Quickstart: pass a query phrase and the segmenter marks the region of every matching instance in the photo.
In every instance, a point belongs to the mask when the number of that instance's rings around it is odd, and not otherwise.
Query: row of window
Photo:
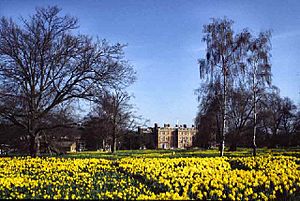
[[[188,138],[190,137],[179,137],[179,140],[183,140],[188,141],[190,138],[190,141],[192,141],[192,137]]]
[[[179,137],[179,140],[182,141],[182,140],[187,141],[192,141],[192,137]],[[163,141],[169,141],[170,137],[169,139],[169,136],[164,136],[160,137],[160,140]]]
[[[193,135],[193,133],[185,132],[179,132],[179,135]],[[161,135],[168,135],[171,133],[167,132],[160,132]]]

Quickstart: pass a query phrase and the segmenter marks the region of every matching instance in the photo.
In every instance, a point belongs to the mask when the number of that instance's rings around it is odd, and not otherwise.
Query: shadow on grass
[[[138,174],[133,174],[128,172],[121,167],[119,167],[119,165],[116,161],[115,165],[117,166],[118,172],[122,173],[128,176],[133,178],[139,182],[144,184],[144,185],[149,187],[149,190],[156,194],[163,193],[164,193],[170,190],[168,187],[163,184],[160,183],[154,180],[150,180],[143,176]]]

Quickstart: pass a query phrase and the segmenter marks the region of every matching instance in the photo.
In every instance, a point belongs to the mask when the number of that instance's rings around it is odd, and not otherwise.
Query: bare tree
[[[296,115],[296,107],[290,99],[286,97],[282,99],[279,95],[279,90],[273,86],[271,92],[266,94],[263,96],[262,103],[263,107],[262,108],[262,114],[263,118],[261,123],[265,128],[268,138],[268,146],[271,147],[284,144],[284,141],[288,141],[288,137],[289,139],[294,131],[295,133],[294,123]],[[285,144],[288,145],[288,143]]]
[[[133,129],[136,125],[136,117],[133,105],[129,103],[131,96],[126,92],[119,90],[115,90],[110,92],[105,92],[102,96],[98,97],[98,101],[95,110],[97,116],[104,120],[105,126],[106,135],[111,138],[111,151],[112,153],[116,152],[118,140],[121,135]]]
[[[195,119],[195,124],[197,127],[198,131],[196,135],[196,140],[194,145],[199,145],[203,147],[208,148],[212,145],[216,145],[216,141],[219,141],[221,136],[222,111],[220,107],[222,103],[222,92],[221,85],[218,81],[214,83],[203,83],[200,88],[195,91],[198,96],[199,106],[198,105],[199,110]]]
[[[220,145],[220,156],[223,156],[224,152],[225,144],[225,138],[227,130],[227,116],[228,108],[227,110],[228,94],[228,88],[234,85],[235,78],[233,77],[237,76],[240,68],[240,58],[243,54],[242,48],[244,45],[244,41],[246,37],[243,33],[234,35],[232,28],[233,21],[225,19],[213,19],[212,23],[205,25],[203,31],[205,35],[203,39],[206,43],[207,48],[206,57],[207,58],[199,60],[200,68],[200,78],[204,79],[208,82],[218,82],[222,83],[222,127],[221,131],[222,133],[222,137]]]
[[[242,141],[241,140],[242,136],[240,135],[246,130],[247,130],[249,124],[251,120],[251,114],[253,109],[251,99],[251,93],[246,89],[244,89],[240,87],[240,88],[233,90],[230,91],[230,97],[228,105],[229,105],[229,111],[230,111],[228,115],[229,119],[229,130],[231,130],[231,141],[230,150],[235,152],[237,148],[237,144]]]
[[[293,127],[292,133],[293,131],[293,136],[291,146],[296,146],[300,145],[300,113],[298,108],[298,111],[295,113],[292,127]]]
[[[86,142],[87,149],[90,150],[97,150],[101,148],[106,151],[106,139],[108,138],[109,128],[106,119],[104,119],[104,117],[98,115],[99,111],[98,113],[95,107],[93,111],[85,117],[84,122],[84,133],[83,137]]]
[[[47,114],[61,106],[66,102],[79,98],[93,98],[93,94],[103,89],[112,86],[116,88],[126,86],[132,83],[135,78],[135,73],[133,69],[124,58],[123,48],[125,46],[120,44],[111,45],[105,40],[98,40],[95,42],[92,38],[85,35],[77,35],[73,33],[78,27],[78,22],[76,18],[68,16],[59,16],[60,9],[56,7],[38,8],[35,14],[26,19],[22,19],[21,26],[9,19],[2,17],[0,21],[0,115],[9,120],[15,124],[27,130],[30,142],[30,153],[36,156],[39,152],[38,145],[41,131],[61,126],[60,124],[48,126],[45,122]]]
[[[282,100],[282,111],[283,115],[282,126],[282,130],[283,130],[285,135],[288,136],[295,132],[295,128],[294,127],[296,119],[296,111],[297,107],[296,106],[290,98],[286,97],[285,96]]]

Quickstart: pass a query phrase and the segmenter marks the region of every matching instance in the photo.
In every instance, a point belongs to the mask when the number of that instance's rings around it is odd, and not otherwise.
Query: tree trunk
[[[45,141],[45,147],[50,155],[51,157],[53,154],[53,153],[50,146],[51,146],[44,132],[43,134]]]
[[[253,137],[252,145],[253,151],[253,156],[256,156],[256,147],[257,149],[256,142],[256,132],[257,128],[256,123],[258,122],[256,122],[257,120],[256,115],[257,117],[256,112],[256,108],[255,110],[256,105],[255,103],[254,110],[254,122]]]
[[[35,156],[40,156],[40,137],[38,133],[35,137],[35,141],[36,151]]]
[[[115,152],[117,149],[117,140],[115,138],[114,147]]]
[[[53,154],[53,153],[50,147],[50,145],[47,145],[47,149],[51,157]]]
[[[220,146],[220,157],[222,157],[224,155],[225,143],[226,128],[226,124],[227,106],[227,88],[226,71],[226,67],[224,67],[223,74],[223,106],[222,111],[223,109],[222,126],[222,134]]]
[[[254,68],[253,79],[253,84],[252,82],[253,86],[253,117],[254,121],[253,136],[252,141],[253,155],[255,158],[256,154],[256,147],[257,149],[256,142],[256,135],[257,125],[257,121],[256,104],[256,91],[257,93],[256,88],[256,68]]]
[[[32,134],[28,135],[30,136],[29,139],[30,137],[29,142],[29,151],[31,156],[33,157],[40,156],[40,138],[39,134],[34,135]]]
[[[223,135],[222,140],[220,146],[220,157],[224,156],[225,142],[225,138]]]
[[[104,138],[102,141],[102,145],[103,151],[106,151],[105,142]]]
[[[28,122],[28,133],[30,137],[29,147],[30,155],[33,157],[39,156],[40,154],[40,132],[37,132],[36,129],[35,115],[32,114],[32,115]]]
[[[114,146],[113,146],[115,142],[115,139],[113,135],[112,140],[112,141],[110,145],[110,149],[113,154],[114,152]]]
[[[35,138],[35,136],[31,135],[29,135],[29,152],[32,157],[33,157],[37,156],[35,155],[36,153]]]
[[[114,153],[115,153],[116,149],[116,145],[115,147],[116,143],[116,138],[114,134],[113,136],[111,146],[111,152]]]
[[[116,149],[116,129],[114,125],[112,138],[111,151],[113,153],[115,153]]]

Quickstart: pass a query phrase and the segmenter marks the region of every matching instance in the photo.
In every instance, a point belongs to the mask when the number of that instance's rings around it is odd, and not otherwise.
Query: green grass
[[[219,153],[218,149],[211,149],[207,150],[199,149],[192,149],[188,150],[180,149],[175,149],[171,150],[121,150],[117,151],[113,154],[109,152],[94,151],[90,151],[74,153],[69,153],[61,157],[80,158],[99,158],[110,159],[114,160],[126,157],[134,157],[157,158],[177,158],[184,157],[182,158],[189,157],[218,157]],[[281,155],[294,156],[300,158],[300,148],[286,149],[275,149],[259,148],[257,151],[257,155]],[[243,157],[252,156],[252,149],[246,148],[238,148],[238,150],[233,152],[225,151],[224,156],[231,157]]]

